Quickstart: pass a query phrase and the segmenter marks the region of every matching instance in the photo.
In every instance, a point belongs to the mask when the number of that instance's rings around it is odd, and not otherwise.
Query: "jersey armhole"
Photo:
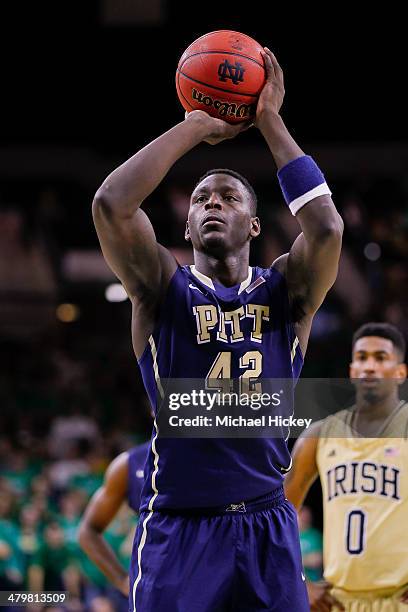
[[[285,295],[285,315],[286,325],[288,333],[291,353],[292,369],[295,381],[299,378],[304,362],[304,357],[296,331],[294,322],[292,317],[290,300],[287,282],[285,275],[273,264],[265,270],[276,275],[280,278],[280,282]]]
[[[164,315],[166,311],[166,307],[169,301],[169,297],[176,280],[178,274],[183,271],[183,267],[178,264],[178,266],[173,275],[170,281],[166,291],[161,301],[158,314],[157,319],[152,332],[148,339],[145,347],[140,357],[137,361],[139,366],[143,362],[150,350],[150,346],[149,339],[151,336],[155,337],[157,333],[161,326]]]

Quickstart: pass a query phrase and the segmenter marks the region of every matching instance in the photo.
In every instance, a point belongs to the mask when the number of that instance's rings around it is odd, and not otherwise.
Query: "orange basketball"
[[[181,56],[176,73],[176,86],[179,99],[185,110],[203,110],[212,116],[219,118],[231,123],[246,121],[254,116],[258,97],[265,81],[265,69],[261,52],[264,48],[249,36],[235,31],[221,30],[208,33],[195,40]]]

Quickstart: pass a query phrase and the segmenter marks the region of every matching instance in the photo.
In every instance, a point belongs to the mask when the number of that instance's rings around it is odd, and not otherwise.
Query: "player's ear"
[[[186,221],[185,235],[185,239],[188,243],[191,239],[190,234],[189,225],[188,221]]]
[[[398,385],[402,385],[405,381],[407,377],[407,365],[404,363],[402,363],[397,366],[396,371],[396,377],[398,380]]]
[[[351,383],[355,388],[356,386],[356,379],[358,379],[358,374],[353,366],[353,363],[350,363],[349,366],[349,378]]]
[[[260,233],[261,229],[260,225],[260,221],[258,217],[253,217],[252,216],[251,221],[250,238],[256,238]]]

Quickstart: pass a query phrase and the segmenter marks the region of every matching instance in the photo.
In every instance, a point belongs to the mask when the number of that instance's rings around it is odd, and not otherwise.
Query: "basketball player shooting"
[[[157,243],[151,223],[140,206],[164,178],[174,162],[201,142],[215,144],[237,136],[248,125],[230,125],[201,111],[192,111],[184,120],[145,147],[108,176],[94,197],[93,214],[104,257],[125,287],[133,305],[132,336],[135,354],[154,410],[160,379],[221,377],[286,378],[294,384],[302,365],[313,317],[336,278],[341,245],[343,223],[331,199],[331,193],[317,164],[301,150],[289,133],[279,113],[284,97],[283,73],[273,53],[265,48],[263,55],[267,77],[257,104],[255,125],[266,140],[276,164],[284,197],[302,230],[289,251],[266,269],[249,267],[250,243],[260,234],[260,222],[256,214],[256,196],[247,179],[229,169],[210,170],[200,179],[192,193],[185,234],[194,251],[194,265],[181,267],[165,247]],[[130,609],[134,611],[199,612],[265,610],[306,612],[309,607],[302,568],[296,514],[283,492],[283,474],[290,467],[291,457],[284,438],[234,439],[170,439],[161,436],[155,420],[146,466],[140,517],[130,570]]]
[[[408,610],[408,593],[407,536],[404,528],[407,512],[408,481],[406,475],[408,456],[408,404],[399,398],[399,387],[406,380],[407,369],[404,363],[405,341],[399,330],[392,325],[383,323],[368,323],[355,332],[353,342],[350,375],[356,388],[356,401],[353,407],[336,413],[314,424],[307,433],[299,438],[293,450],[293,467],[285,482],[286,495],[297,508],[301,506],[309,488],[315,479],[320,476],[323,492],[324,528],[324,574],[327,584],[308,584],[312,611],[325,612],[339,608],[348,612],[402,612]]]

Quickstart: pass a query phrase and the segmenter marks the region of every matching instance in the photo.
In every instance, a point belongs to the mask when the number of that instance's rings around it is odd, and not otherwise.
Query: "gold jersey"
[[[402,403],[384,426],[380,438],[361,438],[351,427],[354,409],[340,411],[323,421],[317,449],[317,463],[322,486],[324,518],[324,578],[337,587],[349,591],[363,591],[368,592],[397,587],[408,584],[408,403]]]

